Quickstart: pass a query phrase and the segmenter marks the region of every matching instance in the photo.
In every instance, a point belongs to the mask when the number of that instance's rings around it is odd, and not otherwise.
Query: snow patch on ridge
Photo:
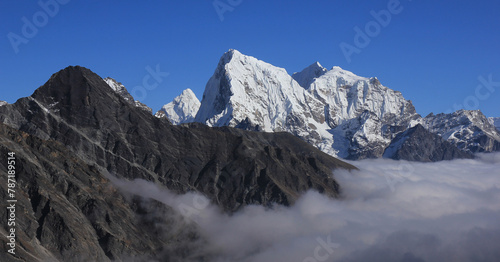
[[[108,85],[112,90],[118,94],[128,102],[139,108],[140,108],[152,114],[152,109],[147,106],[139,101],[135,100],[134,99],[130,94],[123,84],[110,77],[106,77],[108,78],[103,79]]]

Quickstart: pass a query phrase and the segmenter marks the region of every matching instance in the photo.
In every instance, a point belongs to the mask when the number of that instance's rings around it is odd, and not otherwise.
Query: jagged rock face
[[[449,142],[455,145],[459,148],[471,153],[484,152],[500,151],[500,133],[479,110],[469,111],[471,110],[460,110],[450,114],[441,114],[435,115],[431,113],[422,120],[424,126],[430,131],[439,135]]]
[[[400,92],[388,88],[381,85],[377,78],[366,78],[357,76],[350,72],[342,69],[339,67],[335,67],[322,76],[314,80],[308,88],[317,98],[325,102],[329,106],[330,124],[333,129],[344,121],[358,117],[365,111],[373,112],[382,122],[391,122],[395,125],[406,124],[412,119],[419,118],[411,102],[406,100]]]
[[[460,150],[455,146],[448,142],[438,135],[430,132],[421,125],[419,124],[399,134],[392,140],[390,145],[385,149],[383,156],[385,158],[390,158],[398,160],[403,159],[412,161],[427,162],[432,162],[446,160],[450,160],[458,158],[473,158],[474,156],[470,153]]]
[[[368,78],[360,77],[338,67],[334,68],[312,82],[308,88],[319,100],[324,101],[326,118],[334,134],[342,134],[342,139],[335,139],[334,147],[338,152],[340,157],[356,159],[380,157],[384,150],[398,130],[408,128],[416,124],[419,117],[411,101],[405,100],[401,93],[382,86],[377,78]]]
[[[52,76],[47,83],[35,91],[31,97],[19,99],[16,103],[0,107],[0,122],[10,126],[12,131],[0,132],[0,144],[4,151],[13,150],[18,152],[24,168],[20,176],[23,180],[22,194],[27,208],[25,223],[17,228],[27,232],[23,244],[37,246],[31,251],[25,251],[42,259],[55,257],[66,262],[78,247],[81,253],[90,255],[88,260],[99,261],[115,259],[118,254],[138,255],[147,253],[156,254],[162,253],[161,247],[166,240],[170,243],[183,243],[194,237],[189,230],[172,238],[147,234],[135,237],[135,232],[137,203],[126,203],[106,177],[104,172],[128,179],[141,178],[166,187],[175,192],[182,193],[195,190],[204,194],[223,209],[232,211],[249,204],[271,205],[275,203],[286,205],[293,203],[303,191],[312,189],[333,197],[339,196],[339,186],[332,176],[332,170],[339,168],[355,168],[322,152],[288,133],[269,133],[250,132],[227,127],[212,128],[196,123],[177,127],[164,119],[160,119],[137,107],[109,88],[106,82],[89,70],[81,67],[68,67]],[[81,245],[69,246],[71,236],[85,239]],[[50,250],[47,255],[43,255],[44,249]]]
[[[9,104],[5,101],[0,101],[0,106],[3,106]]]
[[[108,77],[104,79],[103,79],[111,88],[114,91],[121,96],[128,102],[152,114],[152,109],[150,108],[146,105],[139,101],[135,100],[134,99],[130,94],[123,84],[117,82],[115,79]]]
[[[396,134],[395,130],[403,130],[416,124],[420,117],[416,112],[411,102],[404,99],[401,93],[382,86],[376,78],[369,79],[357,76],[338,67],[328,71],[316,63],[291,77],[285,70],[248,56],[243,55],[236,50],[231,50],[222,57],[214,74],[207,84],[200,109],[195,120],[213,126],[230,126],[251,130],[271,132],[280,131],[287,131],[299,137],[331,155],[351,159],[359,159],[373,157],[381,157],[385,148]]]
[[[5,156],[9,152],[16,152],[17,187],[16,192],[16,226],[17,238],[16,257],[8,255],[5,249],[7,240],[3,231],[0,237],[2,261],[120,261],[124,259],[137,259],[188,260],[187,251],[198,248],[195,226],[187,224],[182,229],[174,228],[173,219],[180,223],[180,218],[171,209],[156,201],[124,196],[115,188],[97,167],[83,161],[63,144],[50,140],[43,140],[0,123],[0,153]],[[8,217],[5,200],[2,202],[0,212],[0,222],[6,226]],[[3,173],[7,173],[6,161],[2,161],[0,169]],[[6,200],[7,190],[2,185],[0,193]],[[0,182],[7,185],[6,176],[1,176]],[[159,215],[164,219],[154,219]]]
[[[379,118],[372,112],[368,111],[364,111],[361,115],[357,117],[344,122],[332,130],[335,140],[333,147],[337,150],[342,153],[342,157],[350,159],[380,158],[385,148],[390,142],[392,134],[388,132],[387,133],[385,138],[383,132],[385,128]]]
[[[201,104],[191,89],[186,89],[178,96],[171,102],[163,106],[155,115],[156,117],[160,118],[165,117],[170,120],[174,124],[180,124],[193,122]]]

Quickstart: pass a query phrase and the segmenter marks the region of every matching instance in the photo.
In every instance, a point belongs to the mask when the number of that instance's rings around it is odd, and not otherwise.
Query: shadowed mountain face
[[[414,127],[402,132],[395,137],[389,146],[385,150],[383,157],[399,160],[403,159],[411,161],[432,162],[446,160],[450,160],[458,158],[467,158],[471,159],[475,156],[468,152],[459,149],[449,142],[444,140],[443,138],[436,134],[432,133],[424,128],[422,125],[419,124]]]
[[[24,211],[18,213],[23,223],[17,227],[23,233],[24,252],[19,256],[31,262],[30,255],[43,259],[55,258],[66,260],[77,252],[89,254],[91,260],[120,259],[119,254],[139,255],[144,254],[166,254],[183,258],[182,248],[176,248],[176,243],[185,248],[195,244],[196,236],[188,226],[173,235],[156,236],[153,229],[139,237],[134,236],[143,231],[139,209],[146,212],[158,203],[125,199],[104,174],[108,172],[118,177],[129,179],[142,178],[179,193],[199,191],[225,210],[232,211],[249,204],[270,205],[274,203],[287,205],[293,203],[302,192],[313,189],[333,197],[339,196],[339,186],[332,176],[332,170],[339,168],[351,169],[355,167],[327,155],[290,134],[250,132],[226,127],[212,128],[199,124],[176,126],[164,119],[158,119],[117,94],[98,76],[89,70],[81,67],[68,67],[54,75],[30,97],[20,99],[16,103],[0,107],[0,139],[3,156],[8,151],[17,151],[19,158],[19,195]],[[174,212],[167,208],[163,211],[175,218]],[[6,209],[2,208],[0,215],[6,218]]]
[[[0,241],[2,248],[2,261],[101,261],[118,260],[126,258],[143,261],[154,258],[160,258],[168,260],[188,260],[197,256],[187,256],[188,250],[197,249],[201,243],[193,225],[186,224],[181,229],[174,227],[174,220],[178,224],[182,223],[178,215],[171,209],[156,201],[122,195],[103,174],[99,167],[86,163],[62,144],[51,140],[43,140],[0,123],[0,154],[5,157],[8,152],[16,152],[17,183],[16,194],[16,223],[17,241],[16,256],[7,256],[7,251],[3,250],[8,242],[6,237],[5,227],[1,229]],[[6,201],[1,202],[0,221],[3,225],[7,225]],[[7,199],[7,192],[2,185],[0,192],[2,199]],[[0,181],[3,185],[7,184],[6,176],[1,176]],[[6,173],[7,169],[2,160],[1,172]]]

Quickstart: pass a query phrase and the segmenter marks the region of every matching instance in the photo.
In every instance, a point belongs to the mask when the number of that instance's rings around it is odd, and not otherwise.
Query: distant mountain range
[[[155,115],[159,117],[166,117],[176,124],[199,122],[215,127],[228,126],[249,130],[268,132],[288,132],[300,138],[332,156],[355,160],[359,159],[384,157],[417,161],[436,161],[457,158],[471,158],[473,153],[500,151],[500,132],[494,125],[498,125],[498,119],[487,119],[479,110],[473,111],[460,110],[451,114],[430,115],[424,118],[417,113],[410,100],[406,100],[401,93],[383,86],[378,79],[361,77],[338,67],[327,70],[317,62],[301,71],[290,76],[285,69],[277,67],[241,53],[235,50],[230,50],[222,56],[216,69],[206,86],[201,103],[189,90],[184,92]],[[415,134],[409,131],[420,124],[424,129],[418,129],[420,145],[412,145],[413,149],[405,154],[396,154],[395,151],[405,151],[406,144],[400,140],[403,134]],[[423,150],[423,145],[430,145],[438,151]],[[446,152],[438,150],[444,146]]]
[[[283,69],[231,50],[223,55],[213,75],[208,82],[201,103],[191,90],[186,90],[154,115],[151,109],[133,98],[122,84],[111,78],[103,79],[88,69],[77,66],[70,66],[56,73],[29,97],[21,98],[12,104],[0,102],[0,154],[16,153],[16,255],[9,255],[6,250],[9,241],[6,227],[0,228],[2,261],[210,261],[210,254],[190,253],[205,242],[197,232],[197,225],[182,218],[178,210],[151,199],[122,192],[114,180],[145,180],[160,188],[179,194],[198,192],[229,214],[249,205],[291,205],[306,191],[313,190],[333,198],[341,198],[342,186],[336,179],[339,169],[352,170],[357,167],[336,158],[357,159],[382,157],[424,162],[473,157],[473,153],[499,151],[500,137],[497,118],[488,119],[479,111],[465,111],[421,117],[410,102],[399,92],[383,86],[377,78],[363,78],[337,67],[327,71],[318,62],[291,76]],[[9,211],[5,200],[0,209],[0,223],[8,225]],[[6,161],[1,161],[0,169],[5,175],[9,169]],[[0,194],[6,199],[9,193],[3,185]],[[0,184],[8,185],[7,176],[0,176]]]

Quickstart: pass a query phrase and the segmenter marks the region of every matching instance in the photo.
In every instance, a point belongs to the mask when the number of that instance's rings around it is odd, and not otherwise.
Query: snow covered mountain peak
[[[163,106],[155,115],[156,117],[160,118],[165,117],[169,119],[173,124],[180,124],[189,122],[193,122],[197,112],[198,112],[201,103],[200,102],[192,90],[188,88],[186,89],[178,96],[171,102]]]
[[[183,91],[179,97],[181,98],[185,97],[190,98],[196,98],[196,100],[197,100],[196,96],[192,90],[188,88],[184,90]]]
[[[306,99],[312,99],[310,95],[294,81],[285,69],[277,67],[253,57],[244,55],[235,50],[232,50],[223,55],[214,74],[208,82],[202,100],[200,109],[196,117],[196,121],[205,123],[212,126],[221,126],[225,125],[236,126],[240,124],[250,125],[255,128],[270,132],[284,128],[286,117],[289,113],[302,110],[296,107],[306,104]]]
[[[317,61],[291,77],[284,69],[230,49],[221,58],[213,75],[207,83],[200,106],[193,120],[184,120],[185,112],[174,112],[173,123],[196,121],[212,126],[230,126],[248,130],[271,132],[285,131],[293,134],[331,155],[349,159],[357,159],[382,157],[386,149],[402,143],[401,133],[420,124],[431,133],[424,132],[421,127],[411,130],[421,130],[412,134],[412,143],[421,140],[430,134],[435,136],[425,140],[428,147],[436,149],[438,153],[431,159],[439,159],[461,154],[451,148],[457,147],[470,153],[500,151],[500,133],[494,126],[496,119],[488,119],[479,111],[460,110],[451,114],[430,115],[423,119],[417,112],[410,100],[406,100],[401,93],[382,85],[377,77],[362,77],[336,66],[328,71]],[[439,156],[440,138],[448,140],[448,155]],[[192,100],[194,95],[186,91],[170,105]],[[415,145],[406,143],[403,151],[397,146],[400,157],[415,149]]]
[[[358,76],[351,72],[343,69],[341,67],[335,66],[334,67],[321,77],[327,79],[331,81],[335,81],[338,85],[345,86],[352,86],[356,84],[356,82],[361,81],[368,81],[369,83],[369,78]]]
[[[351,72],[338,67],[333,67],[332,69],[313,81],[309,88],[310,92],[325,103],[328,109],[327,118],[329,125],[333,128],[341,124],[347,120],[359,117],[365,110],[374,113],[376,117],[386,124],[405,126],[411,126],[416,125],[412,121],[420,117],[416,112],[414,107],[410,101],[405,99],[400,92],[388,88],[382,85],[376,77],[368,78],[358,76]]]
[[[405,100],[401,93],[382,86],[376,78],[360,77],[339,67],[335,67],[328,71],[317,62],[291,77],[283,68],[274,66],[250,56],[243,55],[235,50],[230,50],[223,55],[214,74],[208,82],[195,121],[212,126],[230,126],[244,129],[270,132],[287,131],[314,145],[329,154],[346,158],[360,158],[381,156],[385,147],[389,144],[394,134],[392,130],[399,130],[414,125],[413,121],[419,117],[410,101]],[[302,87],[298,81],[302,82]]]
[[[288,75],[287,71],[283,68],[280,68],[263,61],[251,56],[245,55],[238,51],[239,50],[231,49],[223,55],[219,64],[223,64],[228,67],[225,69],[239,70],[246,69],[244,70],[255,69],[271,69],[279,71]],[[237,72],[244,74],[244,71]],[[216,71],[220,69],[218,67]]]
[[[196,101],[192,92],[186,91],[170,103],[171,113],[167,116],[168,106],[158,113],[170,118],[174,124],[193,121],[213,126],[229,126],[249,130],[271,132],[285,131],[303,139],[328,154],[348,159],[374,158],[391,155],[418,161],[434,161],[462,156],[470,157],[471,153],[480,152],[500,151],[500,133],[493,125],[499,119],[488,119],[479,111],[471,111],[461,110],[451,114],[430,115],[423,118],[417,113],[411,101],[405,99],[401,93],[382,85],[377,77],[362,77],[336,66],[329,71],[316,62],[290,77],[285,69],[270,64],[232,49],[222,56],[213,75],[207,83],[201,103],[195,117],[184,117],[190,114],[194,116],[195,106],[188,110],[174,110],[175,106]],[[422,140],[425,150],[421,149],[418,142]],[[386,152],[387,147],[393,148]],[[449,142],[443,143],[443,138]]]
[[[292,75],[293,78],[298,82],[300,86],[307,89],[314,80],[314,79],[319,77],[325,74],[328,70],[322,66],[319,62],[315,62],[301,71],[302,72],[297,72]]]
[[[223,55],[214,74],[207,83],[199,111],[194,121],[204,123],[210,126],[230,126],[244,129],[270,132],[287,131],[316,145],[320,148],[324,145],[325,151],[333,154],[331,134],[326,131],[328,127],[324,118],[324,108],[320,101],[314,98],[307,90],[303,88],[288,74],[286,70],[249,56],[243,55],[235,50]]]

